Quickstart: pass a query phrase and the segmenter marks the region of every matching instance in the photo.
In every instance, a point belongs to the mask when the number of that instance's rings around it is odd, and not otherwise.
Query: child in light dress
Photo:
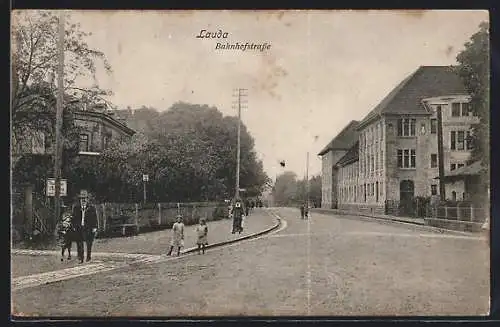
[[[202,254],[201,253],[205,254],[205,248],[207,244],[208,246],[208,227],[206,223],[206,219],[201,217],[199,225],[196,227],[197,239],[198,250],[198,254]]]
[[[177,217],[177,221],[173,224],[172,229],[172,236],[170,245],[170,249],[167,255],[171,255],[174,248],[174,247],[177,248],[177,257],[178,255],[179,257],[181,248],[184,246],[184,225],[182,221],[182,217],[183,216],[179,215]]]

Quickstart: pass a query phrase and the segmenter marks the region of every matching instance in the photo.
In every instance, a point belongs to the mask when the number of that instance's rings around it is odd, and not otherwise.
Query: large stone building
[[[428,197],[439,194],[438,165],[438,149],[436,108],[440,107],[442,111],[442,125],[445,174],[464,166],[469,158],[471,148],[468,141],[472,124],[477,123],[478,119],[469,106],[470,99],[458,75],[454,73],[451,67],[441,66],[422,66],[404,80],[356,125],[354,134],[358,137],[349,148],[340,151],[328,145],[320,154],[323,159],[323,202],[325,208],[334,208],[376,212],[383,212],[386,205],[392,203],[399,204],[412,201],[417,196]],[[458,184],[447,184],[446,198],[461,200],[467,196],[465,189]],[[344,131],[353,125],[352,121],[331,143],[341,136]]]
[[[322,207],[331,208],[335,208],[338,201],[338,197],[337,188],[333,186],[337,184],[337,171],[335,165],[353,146],[357,140],[357,133],[356,128],[359,123],[358,121],[352,121],[318,154],[322,157]]]

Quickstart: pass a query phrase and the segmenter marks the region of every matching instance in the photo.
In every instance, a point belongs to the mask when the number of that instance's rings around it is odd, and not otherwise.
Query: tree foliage
[[[278,206],[294,206],[305,203],[307,200],[307,184],[306,179],[299,180],[294,172],[287,171],[277,177],[276,183],[272,193],[274,198],[275,204]],[[309,179],[309,200],[312,206],[320,206],[321,202],[321,176],[317,175]]]
[[[14,147],[36,134],[44,133],[49,148],[53,149],[55,136],[56,96],[55,80],[58,62],[57,50],[59,17],[52,11],[36,10],[38,11],[17,11],[12,14],[12,48],[11,115],[12,143]],[[66,21],[64,46],[65,60],[64,70],[65,102],[63,121],[63,169],[68,169],[77,152],[79,130],[75,127],[72,112],[77,109],[72,100],[79,100],[91,105],[109,93],[95,85],[89,88],[83,88],[76,84],[77,78],[83,76],[94,77],[97,61],[101,59],[107,72],[112,71],[103,53],[89,47],[85,40],[89,34],[80,30],[80,26],[71,22],[69,16]],[[14,182],[28,182],[38,184],[54,174],[50,155],[40,159],[39,155],[25,154],[16,163],[13,174]]]
[[[489,48],[489,24],[484,22],[479,25],[479,31],[473,35],[465,45],[465,49],[458,54],[457,59],[459,64],[457,68],[458,73],[464,82],[466,88],[471,96],[471,104],[478,116],[480,120],[479,124],[473,127],[472,140],[474,146],[472,154],[472,161],[482,160],[484,167],[489,166],[489,156],[490,152],[489,145],[489,80],[490,73]]]
[[[489,53],[490,49],[489,38],[489,25],[486,21],[479,25],[479,31],[472,35],[469,41],[465,44],[465,48],[458,54],[457,59],[458,63],[457,72],[462,79],[467,90],[471,96],[471,104],[473,109],[479,118],[479,123],[472,127],[472,133],[471,141],[473,145],[473,149],[470,162],[481,161],[482,169],[479,182],[481,186],[479,194],[475,194],[473,198],[481,201],[485,200],[489,201],[487,194],[489,187],[490,145],[490,135],[489,131],[490,127],[490,100],[490,60]]]
[[[234,196],[235,189],[237,126],[237,117],[225,117],[216,107],[178,102],[162,113],[154,108],[143,107],[133,111],[129,110],[118,111],[117,114],[127,119],[128,125],[137,127],[139,131],[131,141],[117,142],[104,151],[97,166],[102,172],[98,189],[103,190],[112,190],[109,195],[99,194],[102,201],[142,200],[143,194],[142,174],[148,174],[147,191],[147,200],[167,202],[220,200]],[[264,172],[262,162],[257,159],[254,148],[254,140],[242,124],[241,133],[240,187],[246,188],[245,196],[259,196],[269,179]]]

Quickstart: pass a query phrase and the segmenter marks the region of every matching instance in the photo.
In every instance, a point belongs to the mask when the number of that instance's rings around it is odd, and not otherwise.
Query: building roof
[[[343,167],[351,163],[355,162],[359,160],[359,143],[360,142],[356,141],[353,147],[351,147],[347,153],[336,163],[336,165]]]
[[[479,175],[482,171],[485,168],[481,166],[481,161],[477,161],[473,163],[471,163],[471,164],[454,170],[449,172],[446,176],[446,177],[451,176],[466,176]]]
[[[481,174],[485,169],[486,168],[482,166],[481,161],[476,161],[466,166],[453,170],[449,172],[445,175],[445,180],[449,180],[450,181],[459,179],[468,176],[476,176]],[[439,177],[434,178],[439,180]]]
[[[111,116],[103,112],[94,111],[86,110],[77,110],[79,111],[75,111],[75,115],[80,116],[94,117],[99,118],[108,123],[112,125],[123,132],[124,133],[130,136],[134,135],[136,132],[123,123],[115,119]]]
[[[351,149],[358,139],[357,127],[359,123],[358,121],[352,120],[348,125],[344,127],[344,128],[318,155],[322,156],[331,150],[347,150]]]
[[[384,114],[429,114],[430,112],[422,104],[422,100],[426,98],[447,95],[461,95],[468,94],[459,76],[454,71],[453,66],[420,66],[416,71],[406,78],[389,93],[373,110],[369,112],[361,122],[357,128],[361,128],[375,119]]]

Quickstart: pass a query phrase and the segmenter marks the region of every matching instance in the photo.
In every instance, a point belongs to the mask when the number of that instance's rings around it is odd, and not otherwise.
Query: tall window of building
[[[398,167],[401,168],[415,168],[416,166],[416,153],[415,149],[399,149],[398,151],[397,149],[398,161]]]
[[[455,201],[457,200],[457,195],[456,191],[452,191],[452,200]]]
[[[468,150],[472,150],[473,148],[473,143],[472,136],[470,131],[467,131],[466,134],[465,143],[466,141],[466,149]]]
[[[470,107],[469,103],[462,103],[462,116],[469,116],[470,108]]]
[[[431,168],[436,168],[437,166],[437,154],[431,154]]]
[[[88,152],[89,150],[89,138],[88,134],[80,134],[79,149],[80,151],[84,152]]]
[[[398,119],[398,136],[415,136],[416,123],[416,119],[413,119],[405,118],[403,119]]]
[[[431,130],[431,134],[436,134],[437,132],[437,119],[431,119],[430,124],[431,124],[430,126]]]
[[[451,144],[451,150],[460,150],[458,151],[466,150],[466,132],[464,131],[452,131],[450,132]],[[470,136],[470,131],[469,134]]]
[[[452,116],[455,117],[459,117],[460,115],[460,103],[458,102],[454,102],[456,103],[452,103]]]
[[[463,165],[465,164],[457,164],[457,169],[459,169],[465,166]]]
[[[435,184],[431,185],[431,195],[437,195],[437,186],[438,185]]]
[[[450,165],[450,170],[455,170],[456,169],[456,165],[457,164],[453,163],[451,164]]]

